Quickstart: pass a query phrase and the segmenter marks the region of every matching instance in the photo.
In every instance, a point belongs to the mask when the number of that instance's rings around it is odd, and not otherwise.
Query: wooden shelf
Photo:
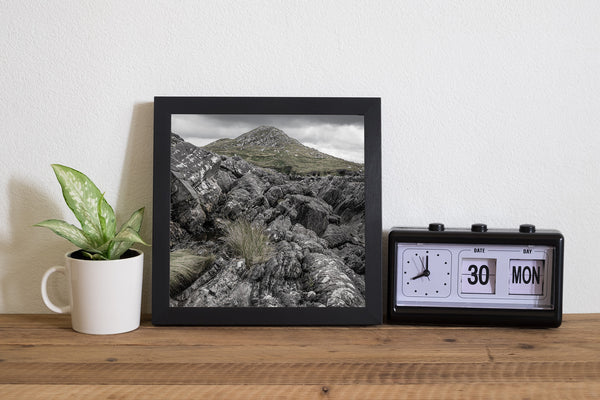
[[[323,398],[339,399],[456,398],[600,398],[600,314],[565,315],[562,327],[555,329],[403,326],[387,325],[368,327],[154,327],[146,320],[137,331],[119,335],[105,336],[82,335],[71,330],[69,315],[0,315],[0,399],[33,399],[64,398],[172,399]]]

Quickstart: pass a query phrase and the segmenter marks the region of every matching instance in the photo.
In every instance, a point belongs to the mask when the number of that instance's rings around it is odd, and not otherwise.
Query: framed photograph
[[[155,325],[365,325],[382,323],[380,98],[168,97],[156,97],[154,104],[153,278],[152,320]]]

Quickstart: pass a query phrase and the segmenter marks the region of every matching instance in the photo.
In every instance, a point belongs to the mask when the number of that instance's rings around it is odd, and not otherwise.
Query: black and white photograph
[[[365,307],[365,212],[364,117],[360,115],[242,115],[172,114],[171,118],[170,183],[171,199],[169,243],[170,253],[170,307]]]

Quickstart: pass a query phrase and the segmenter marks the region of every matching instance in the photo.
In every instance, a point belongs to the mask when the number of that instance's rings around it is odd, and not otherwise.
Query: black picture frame
[[[381,242],[381,98],[270,97],[154,97],[153,239],[152,294],[152,322],[156,325],[369,325],[382,323],[382,267]],[[171,117],[175,114],[238,115],[258,114],[277,115],[356,115],[364,117],[364,171],[365,203],[364,232],[365,238],[364,307],[170,307],[170,263],[171,173]]]

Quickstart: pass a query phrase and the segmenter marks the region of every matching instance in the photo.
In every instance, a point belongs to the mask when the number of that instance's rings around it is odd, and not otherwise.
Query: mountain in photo
[[[349,172],[362,172],[364,165],[348,161],[321,152],[315,149],[305,146],[295,139],[288,136],[281,130],[272,126],[260,126],[234,139],[220,139],[205,146],[204,149],[225,156],[238,156],[260,167],[273,169],[283,173],[301,175],[343,175]]]

